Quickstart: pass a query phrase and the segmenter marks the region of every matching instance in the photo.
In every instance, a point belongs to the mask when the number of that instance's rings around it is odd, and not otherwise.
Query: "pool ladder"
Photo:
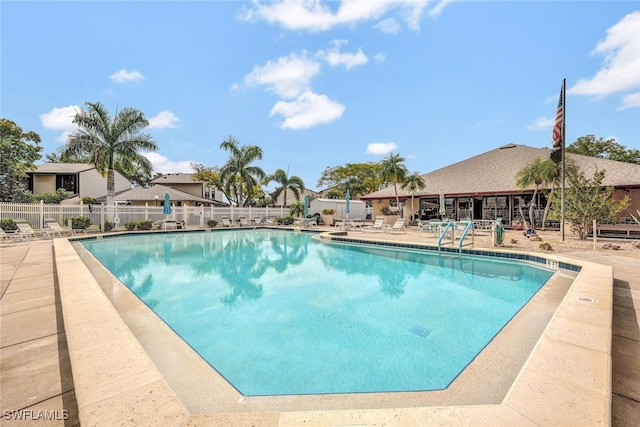
[[[438,253],[440,256],[442,243],[449,229],[451,233],[451,246],[454,246],[455,242],[455,233],[456,225],[453,221],[449,221],[449,222],[442,231],[440,236],[438,240]],[[471,244],[473,248],[475,234],[474,231],[475,227],[473,221],[469,221],[464,229],[460,238],[459,245],[459,252],[461,255],[464,241],[468,234],[471,229],[472,240]]]

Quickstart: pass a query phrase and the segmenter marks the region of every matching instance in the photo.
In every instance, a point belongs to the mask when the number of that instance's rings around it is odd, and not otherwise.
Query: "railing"
[[[442,241],[448,230],[451,229],[451,242],[452,246],[453,246],[455,238],[455,224],[453,221],[449,221],[447,225],[443,228],[440,236],[438,240],[438,254],[440,254]]]
[[[471,231],[472,229],[472,239],[471,244],[472,248],[474,245],[474,241],[475,235],[474,231],[475,229],[474,222],[468,222],[461,236],[459,243],[459,253],[461,254],[462,252],[463,242],[467,235],[470,229]]]

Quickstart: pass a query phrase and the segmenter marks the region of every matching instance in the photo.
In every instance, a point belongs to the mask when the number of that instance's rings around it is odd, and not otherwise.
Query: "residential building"
[[[76,196],[82,197],[100,198],[106,196],[107,178],[98,172],[95,166],[91,164],[73,163],[45,163],[37,166],[35,170],[27,172],[28,178],[28,188],[32,193],[37,194],[45,192],[54,192],[61,188]],[[132,184],[128,179],[115,170],[115,194],[130,189]]]
[[[434,218],[492,220],[501,217],[505,226],[522,217],[519,210],[528,210],[534,191],[534,186],[520,191],[516,185],[518,172],[535,158],[548,159],[551,151],[545,148],[536,148],[523,145],[509,144],[423,175],[426,187],[414,194],[414,207],[411,206],[411,193],[398,187],[400,202],[405,204],[404,211],[405,217],[412,218],[416,215],[421,219],[426,220]],[[615,188],[613,197],[620,198],[628,195],[631,199],[631,204],[628,209],[620,214],[620,218],[629,217],[640,208],[640,165],[574,154],[566,153],[587,177],[592,177],[596,170],[606,170],[606,175],[603,184]],[[360,200],[367,200],[372,203],[374,216],[381,216],[381,210],[395,203],[395,189],[391,186],[379,191],[362,196]],[[541,221],[549,187],[542,187],[536,194],[534,214],[536,221]]]
[[[226,203],[215,200],[199,197],[176,188],[158,184],[154,184],[149,188],[133,188],[121,193],[117,194],[115,198],[115,203],[126,205],[134,205],[163,206],[165,201],[165,194],[169,194],[171,204],[175,206],[227,206]]]
[[[175,189],[192,195],[204,199],[220,203],[224,203],[222,191],[206,184],[204,181],[196,180],[193,178],[195,174],[189,173],[169,173],[155,179],[150,183],[154,184],[158,184],[171,187]]]

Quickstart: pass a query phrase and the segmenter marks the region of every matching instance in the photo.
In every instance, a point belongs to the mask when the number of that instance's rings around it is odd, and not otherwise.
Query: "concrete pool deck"
[[[208,414],[181,399],[162,372],[171,361],[152,361],[144,347],[124,322],[75,250],[66,239],[55,239],[55,258],[49,240],[2,248],[2,408],[14,410],[67,410],[71,422],[74,414],[69,397],[76,394],[81,424],[217,425],[355,425],[492,424],[610,424],[626,425],[637,412],[639,397],[638,328],[637,311],[640,287],[640,265],[638,257],[620,261],[617,256],[599,253],[563,254],[571,263],[584,264],[587,274],[577,279],[554,313],[541,338],[534,340],[531,354],[500,401],[493,403],[430,406],[428,396],[408,396],[399,404],[380,396],[378,404],[365,403],[361,395],[343,395],[332,403],[323,403],[324,398],[310,399],[315,411],[304,402],[291,402],[287,399],[247,398],[238,403],[237,394],[220,398],[243,409],[253,405],[252,412],[221,412]],[[415,240],[417,233],[410,232],[403,235],[376,235],[374,239]],[[40,362],[32,359],[48,347],[56,356]],[[589,258],[613,264],[616,275],[610,269],[589,262]],[[67,345],[73,369],[73,383],[69,377],[69,365],[65,353]],[[577,296],[598,299],[598,304],[579,302]],[[209,393],[229,394],[224,384]],[[474,393],[461,389],[452,394],[465,396]],[[137,316],[139,308],[131,307],[130,317]],[[40,375],[30,378],[38,370],[52,375]],[[56,373],[60,377],[56,386],[53,379]],[[65,318],[62,329],[59,313]],[[275,405],[277,410],[264,410]]]

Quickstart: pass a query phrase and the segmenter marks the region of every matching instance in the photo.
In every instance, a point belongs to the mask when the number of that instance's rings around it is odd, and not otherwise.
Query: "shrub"
[[[335,210],[333,209],[323,209],[322,212],[323,215],[333,215],[335,214]]]
[[[3,218],[5,219],[0,219],[0,228],[1,228],[5,231],[10,231],[8,232],[14,231],[18,228],[13,219],[11,218]]]
[[[144,221],[140,221],[137,225],[137,229],[140,230],[151,230],[153,225],[153,221],[149,220],[142,220]]]
[[[83,197],[82,199],[82,203],[86,205],[97,204],[99,204],[100,203],[98,199],[97,198],[89,197]]]
[[[211,228],[217,227],[218,221],[212,219],[207,221],[207,225]]]
[[[390,207],[389,206],[385,206],[381,208],[380,209],[381,214],[385,216],[392,215],[394,214]]]
[[[134,221],[130,221],[126,223],[125,223],[124,227],[125,225],[126,230],[130,231],[135,230],[136,226],[137,228],[138,223]]]
[[[105,220],[104,227],[105,232],[107,232],[111,230],[115,227],[115,223],[114,222],[106,221]]]
[[[83,216],[78,216],[74,217],[70,217],[65,219],[65,224],[67,224],[69,219],[70,220],[72,221],[72,229],[84,229],[88,228],[91,224],[91,221],[89,217]]]

